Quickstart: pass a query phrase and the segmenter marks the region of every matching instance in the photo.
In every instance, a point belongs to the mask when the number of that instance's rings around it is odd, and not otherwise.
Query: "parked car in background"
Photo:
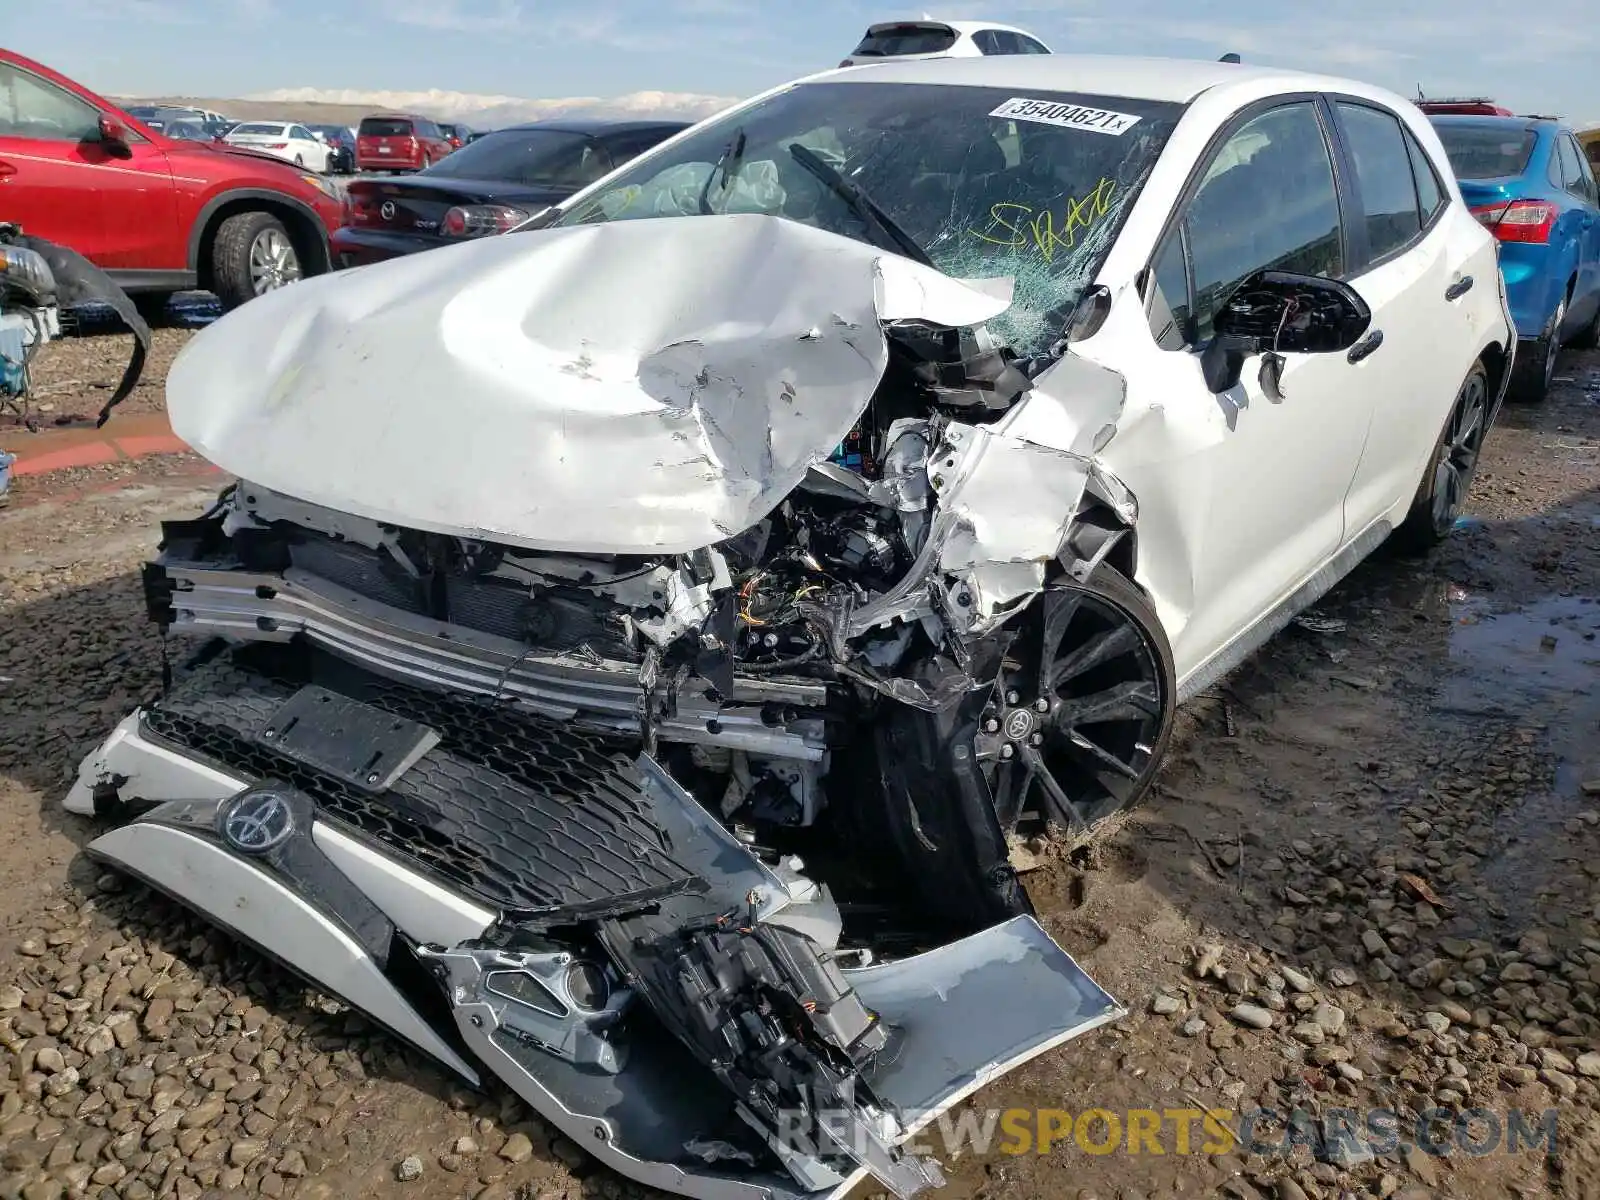
[[[230,145],[264,152],[299,166],[323,173],[327,172],[330,148],[304,125],[293,123],[269,122],[247,122],[237,125],[227,133],[224,139]]]
[[[1600,344],[1600,194],[1591,165],[1568,127],[1550,118],[1445,115],[1432,118],[1464,197],[1476,217],[1500,241],[1500,266],[1521,343],[1512,385],[1518,399],[1542,400],[1553,378],[1560,348],[1568,344],[1590,347]]]
[[[319,136],[329,150],[327,173],[338,174],[354,173],[355,167],[355,149],[356,133],[352,127],[329,124],[313,124],[306,127]]]
[[[467,125],[457,122],[452,123],[440,123],[439,128],[454,149],[459,149],[472,140],[473,131]]]
[[[125,111],[152,129],[164,132],[169,124],[176,121],[183,121],[199,125],[204,131],[207,139],[221,139],[235,123],[212,111],[192,107],[169,105],[139,105],[128,107]]]
[[[332,248],[337,264],[350,267],[508,230],[689,126],[683,121],[592,121],[537,122],[487,133],[429,169],[400,180],[357,179],[347,184],[348,222],[333,235]]]
[[[215,140],[201,121],[189,119],[167,121],[162,130],[167,137],[178,140],[208,143]]]
[[[377,114],[362,119],[357,128],[356,165],[358,171],[382,171],[395,172],[424,170],[450,154],[455,148],[435,121],[421,116],[401,114]]]
[[[199,287],[215,292],[230,309],[263,292],[329,269],[328,233],[340,224],[344,204],[336,188],[316,175],[252,151],[168,137],[57,72],[17,54],[0,49],[0,192],[6,218],[32,233],[74,249],[107,272],[128,292],[167,293]]]
[[[842,67],[894,58],[933,58],[1052,53],[1050,49],[1034,35],[1016,27],[990,22],[925,20],[884,22],[870,26],[856,48],[838,65]]]

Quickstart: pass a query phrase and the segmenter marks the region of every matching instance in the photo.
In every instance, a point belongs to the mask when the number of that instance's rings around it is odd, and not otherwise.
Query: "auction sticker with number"
[[[1061,102],[1015,97],[1005,102],[991,113],[990,117],[1023,120],[1113,135],[1122,135],[1139,120],[1138,116]]]

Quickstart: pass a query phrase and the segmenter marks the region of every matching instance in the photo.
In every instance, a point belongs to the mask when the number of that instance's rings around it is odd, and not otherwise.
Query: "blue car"
[[[1541,401],[1554,375],[1557,355],[1564,345],[1593,347],[1600,343],[1600,191],[1590,166],[1570,130],[1556,120],[1535,117],[1435,116],[1432,120],[1458,180],[1462,196],[1475,215],[1497,238],[1508,300],[1519,338],[1511,389],[1520,400]]]

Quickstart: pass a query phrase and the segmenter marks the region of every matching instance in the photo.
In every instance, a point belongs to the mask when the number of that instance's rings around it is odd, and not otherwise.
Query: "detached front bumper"
[[[395,682],[319,650],[270,644],[205,650],[163,699],[131,714],[81,766],[66,807],[114,823],[88,851],[161,889],[330,991],[473,1084],[495,1074],[544,1117],[615,1170],[647,1185],[709,1200],[780,1200],[843,1195],[869,1173],[903,1197],[938,1181],[937,1168],[896,1148],[971,1092],[1047,1049],[1120,1016],[1120,1008],[1028,917],[897,962],[840,970],[832,961],[839,919],[828,893],[800,875],[797,859],[773,868],[754,856],[647,756],[635,756],[628,742],[485,706],[481,699]],[[731,1090],[725,1066],[698,1052],[685,1020],[751,1020],[730,974],[687,1001],[673,990],[683,962],[754,931],[788,956],[794,1011],[822,1027],[863,1011],[893,1038],[893,1049],[858,1062],[845,1101],[807,1109],[772,1080],[757,1079],[761,1102]],[[579,1001],[558,982],[588,954],[614,982],[603,1002]],[[563,1003],[530,1004],[527,989],[544,987]],[[577,927],[596,935],[580,945],[558,941]],[[750,969],[750,953],[737,953],[726,969]],[[732,910],[738,929],[705,918]]]

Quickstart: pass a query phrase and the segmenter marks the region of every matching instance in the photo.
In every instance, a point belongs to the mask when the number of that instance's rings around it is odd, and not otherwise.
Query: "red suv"
[[[229,309],[272,288],[330,269],[328,235],[342,223],[345,203],[335,185],[267,155],[213,143],[168,138],[68,79],[27,58],[0,49],[0,214],[28,232],[72,248],[106,271],[130,293],[167,293],[199,287],[214,292]]]
[[[363,118],[357,129],[356,164],[358,171],[413,171],[425,169],[452,152],[455,147],[437,123],[425,117],[402,114],[378,114]]]

